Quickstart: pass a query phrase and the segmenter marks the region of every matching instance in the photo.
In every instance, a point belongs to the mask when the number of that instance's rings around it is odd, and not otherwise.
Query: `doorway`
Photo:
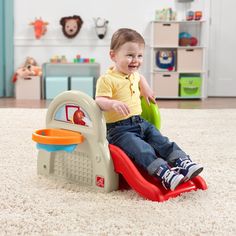
[[[210,33],[209,54],[210,58],[209,63],[209,70],[210,72],[208,82],[208,96],[231,97],[236,97],[236,72],[235,74],[236,62],[235,56],[236,54],[236,30],[235,32],[236,25],[236,21],[235,12],[236,4],[235,0],[226,0],[228,1],[218,0],[217,1],[211,0],[211,20]]]
[[[14,32],[13,27],[14,29],[13,12],[13,0],[0,0],[0,97],[9,97],[13,96],[13,85],[11,81],[12,76],[14,72]]]

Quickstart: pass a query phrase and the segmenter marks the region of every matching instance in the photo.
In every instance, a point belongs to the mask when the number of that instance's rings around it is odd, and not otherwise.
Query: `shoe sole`
[[[179,175],[175,180],[171,186],[170,189],[171,191],[175,190],[175,188],[179,185],[184,182],[185,177],[183,175]]]
[[[196,170],[190,171],[189,170],[188,176],[187,174],[184,178],[184,182],[186,182],[191,179],[197,176],[203,171],[203,167],[201,166],[199,166]]]

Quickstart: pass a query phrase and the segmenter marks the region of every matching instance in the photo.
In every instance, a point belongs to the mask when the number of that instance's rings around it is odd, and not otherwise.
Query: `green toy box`
[[[185,77],[187,76],[182,76],[184,77],[180,77],[180,96],[183,97],[200,97],[201,95],[201,90],[202,78],[198,76],[193,77],[191,76]]]

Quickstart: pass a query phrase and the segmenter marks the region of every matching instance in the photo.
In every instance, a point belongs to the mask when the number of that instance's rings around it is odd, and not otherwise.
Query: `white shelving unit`
[[[198,21],[151,21],[151,40],[150,44],[151,66],[151,85],[157,98],[180,99],[201,99],[206,96],[204,95],[205,73],[205,52],[203,28],[204,20]],[[179,46],[179,34],[183,32],[198,40],[196,46]],[[168,59],[164,60],[165,57],[160,56],[162,55],[169,54]]]
[[[95,96],[95,92],[96,82],[100,74],[100,64],[96,63],[43,63],[43,98],[48,99],[52,99],[58,94],[63,91],[70,90],[79,90],[86,93],[91,96],[91,95]]]

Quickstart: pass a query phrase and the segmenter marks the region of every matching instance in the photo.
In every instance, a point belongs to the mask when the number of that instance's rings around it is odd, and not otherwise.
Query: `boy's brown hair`
[[[114,33],[112,37],[110,46],[110,50],[116,50],[121,46],[127,42],[134,42],[136,43],[145,45],[145,42],[143,37],[136,31],[132,29],[126,28],[120,28]]]

